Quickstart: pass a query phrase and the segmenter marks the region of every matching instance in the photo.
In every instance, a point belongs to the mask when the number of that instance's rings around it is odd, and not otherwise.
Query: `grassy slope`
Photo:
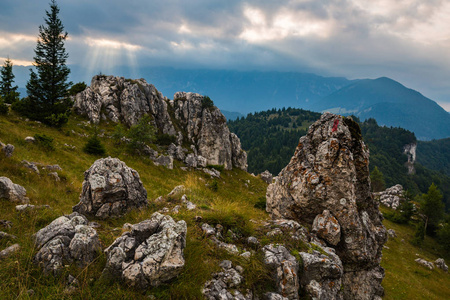
[[[72,117],[67,126],[60,130],[49,128],[34,122],[26,122],[13,115],[0,118],[0,141],[13,144],[16,148],[13,157],[8,159],[0,153],[0,176],[5,176],[26,188],[32,204],[48,204],[53,209],[17,214],[12,204],[0,199],[0,219],[13,221],[12,229],[0,229],[19,237],[16,241],[0,240],[0,250],[16,242],[22,246],[21,252],[0,262],[0,299],[29,299],[27,291],[33,288],[38,298],[55,299],[69,298],[92,299],[138,299],[145,295],[153,294],[159,299],[201,299],[201,286],[211,278],[211,272],[218,270],[218,262],[226,258],[245,267],[246,286],[263,290],[270,289],[267,271],[263,268],[260,257],[256,255],[248,262],[219,250],[201,236],[200,224],[194,221],[195,215],[201,215],[204,221],[214,224],[219,223],[242,235],[242,240],[249,235],[255,235],[264,243],[268,242],[263,233],[252,220],[265,221],[269,216],[262,210],[253,207],[265,194],[266,184],[259,179],[239,170],[224,171],[218,182],[218,191],[213,191],[206,186],[214,180],[202,172],[196,171],[187,172],[177,168],[170,170],[153,164],[149,159],[128,155],[119,147],[114,146],[109,139],[103,139],[109,155],[119,158],[138,171],[148,194],[150,204],[147,209],[131,212],[122,218],[114,220],[98,221],[101,225],[98,231],[104,248],[122,233],[122,225],[127,222],[136,223],[148,218],[151,214],[165,206],[172,207],[180,203],[179,196],[161,203],[151,201],[171,191],[173,187],[184,183],[189,200],[197,204],[198,209],[191,212],[183,210],[173,218],[186,220],[188,227],[187,246],[185,250],[186,266],[182,274],[171,283],[145,291],[137,291],[100,276],[106,259],[102,253],[91,265],[83,269],[71,265],[66,267],[64,276],[57,278],[43,276],[41,272],[31,261],[35,251],[31,238],[34,233],[60,215],[71,213],[71,207],[77,203],[83,179],[83,172],[98,158],[80,151],[88,139],[71,132],[92,134],[93,128],[83,125],[82,120]],[[430,272],[415,264],[415,252],[425,258],[436,259],[436,254],[432,251],[433,243],[427,240],[424,250],[417,249],[408,243],[400,243],[401,238],[408,240],[413,231],[410,227],[401,227],[386,221],[387,228],[394,228],[399,236],[396,240],[390,240],[384,253],[383,264],[387,271],[384,285],[386,289],[386,299],[407,299],[420,298],[438,299],[449,298],[449,275],[437,270]],[[58,173],[64,180],[56,183],[42,171],[39,176],[20,164],[22,159],[45,164],[59,164],[64,171]],[[55,151],[48,151],[35,144],[28,144],[22,139],[37,133],[44,133],[54,138]],[[80,282],[79,293],[71,296],[64,293],[65,281],[68,273],[77,277]],[[110,133],[113,125],[103,124],[100,128]],[[65,143],[76,146],[73,150],[65,147]],[[237,242],[241,250],[244,243]]]

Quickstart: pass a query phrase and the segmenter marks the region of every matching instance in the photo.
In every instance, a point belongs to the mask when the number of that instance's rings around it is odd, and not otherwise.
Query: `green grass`
[[[410,242],[413,238],[415,229],[413,225],[397,224],[385,219],[383,222],[387,229],[394,229],[397,236],[396,238],[390,238],[386,244],[389,249],[383,249],[383,256],[381,264],[385,270],[385,277],[382,284],[385,289],[385,295],[384,299],[450,299],[450,275],[437,268],[431,271],[415,262],[414,260],[419,257],[434,262],[437,258],[442,257],[442,251],[438,243],[433,239],[427,236],[422,246],[420,247],[413,246]],[[450,257],[444,257],[448,265],[450,261]],[[383,208],[382,211],[387,212],[389,209]]]
[[[103,252],[84,270],[72,265],[66,266],[61,277],[44,276],[39,268],[31,261],[36,252],[32,240],[32,235],[58,217],[72,212],[72,206],[78,203],[85,172],[98,157],[81,151],[89,138],[85,134],[92,136],[95,127],[87,125],[84,119],[72,116],[67,124],[61,129],[50,128],[38,123],[21,119],[15,115],[0,116],[0,142],[14,144],[15,150],[12,158],[7,158],[0,152],[0,174],[25,187],[31,203],[39,205],[48,204],[51,208],[19,214],[15,212],[15,205],[0,199],[0,219],[13,221],[12,229],[0,229],[17,236],[18,240],[0,240],[0,250],[15,243],[21,244],[21,251],[0,262],[0,299],[29,299],[28,290],[33,288],[37,299],[139,299],[153,294],[157,299],[200,299],[203,284],[211,278],[211,273],[219,270],[219,262],[225,258],[244,267],[246,280],[243,287],[262,292],[274,289],[268,270],[264,267],[261,255],[255,255],[248,261],[219,249],[203,236],[200,228],[203,222],[224,225],[225,232],[229,229],[238,235],[237,241],[233,241],[241,251],[251,248],[244,242],[249,235],[256,236],[263,245],[273,242],[285,244],[291,252],[308,251],[308,247],[291,239],[287,233],[270,239],[265,235],[269,229],[260,225],[270,218],[262,207],[267,185],[259,178],[237,169],[221,171],[221,178],[217,179],[217,191],[208,187],[215,181],[208,175],[199,171],[184,171],[177,167],[171,170],[153,164],[148,158],[128,154],[124,147],[114,145],[112,139],[102,138],[108,156],[117,157],[139,172],[142,181],[148,193],[149,205],[146,209],[132,211],[121,218],[103,221],[95,220],[102,225],[97,229],[104,249],[123,233],[122,226],[126,222],[134,224],[149,218],[152,213],[164,207],[172,208],[181,204],[181,194],[170,198],[166,196],[175,186],[183,184],[186,188],[185,193],[190,201],[197,205],[197,209],[192,211],[181,209],[179,214],[172,214],[175,220],[185,220],[188,226],[187,245],[185,252],[186,265],[180,276],[169,283],[143,291],[133,289],[101,275],[106,259]],[[439,255],[440,249],[434,240],[427,238],[422,248],[413,247],[409,242],[414,232],[413,227],[395,224],[386,220],[385,225],[396,230],[398,237],[387,242],[388,249],[384,250],[382,264],[386,271],[386,277],[383,282],[386,292],[386,299],[450,299],[450,276],[439,270],[429,271],[415,263],[415,253],[428,260],[435,260]],[[59,174],[62,180],[56,183],[47,175],[47,171],[41,170],[39,175],[21,165],[21,160],[50,164],[59,164],[63,170]],[[53,138],[54,151],[38,145],[26,143],[24,137],[44,134]],[[65,294],[66,277],[70,273],[80,281],[79,291],[73,295]],[[112,133],[115,125],[106,123],[99,126],[99,132]],[[161,195],[166,200],[159,203],[152,201]],[[77,147],[73,149],[64,146],[65,143]],[[196,216],[201,216],[204,220],[196,222]],[[175,162],[175,166],[181,166],[180,162]]]

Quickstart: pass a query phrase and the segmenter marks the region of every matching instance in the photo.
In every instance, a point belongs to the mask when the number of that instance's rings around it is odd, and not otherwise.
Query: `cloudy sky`
[[[123,66],[139,78],[139,69],[148,66],[171,66],[177,68],[192,68],[310,72],[325,76],[343,76],[350,79],[365,78],[390,77],[436,101],[446,109],[450,111],[450,0],[349,0],[321,1],[311,0],[283,1],[263,0],[259,1],[213,0],[127,0],[59,0],[61,20],[69,34],[66,48],[70,56],[68,63],[82,66],[89,73],[96,74],[100,69],[104,74]],[[49,0],[0,0],[0,64],[8,54],[16,65],[31,65],[38,32],[38,26],[42,24]]]

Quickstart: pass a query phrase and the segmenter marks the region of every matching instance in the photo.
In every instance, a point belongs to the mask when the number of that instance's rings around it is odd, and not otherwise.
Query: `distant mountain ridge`
[[[412,89],[407,88],[398,82],[386,77],[382,77],[374,80],[369,79],[361,80],[342,88],[317,102],[313,110],[320,111],[328,111],[344,115],[355,115],[362,120],[370,118],[375,118],[380,125],[400,127],[413,131],[419,140],[427,140],[445,138],[450,136],[450,114],[432,100],[424,96],[420,93]]]

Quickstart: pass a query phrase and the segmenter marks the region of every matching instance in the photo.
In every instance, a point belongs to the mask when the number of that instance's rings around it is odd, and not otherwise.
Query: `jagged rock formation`
[[[156,212],[150,218],[132,226],[130,231],[124,233],[118,238],[105,251],[107,258],[107,262],[104,272],[120,278],[128,284],[135,287],[144,288],[151,286],[156,286],[162,283],[170,280],[177,276],[182,270],[185,263],[183,250],[186,246],[186,240],[187,226],[185,221],[180,221],[176,222],[169,216],[165,216]]]
[[[129,126],[136,124],[141,117],[147,114],[152,116],[155,128],[161,133],[176,136],[177,144],[169,150],[173,157],[181,160],[190,159],[188,164],[197,166],[197,157],[202,157],[206,159],[203,167],[207,165],[224,165],[226,169],[230,169],[234,166],[246,170],[247,166],[247,154],[242,150],[239,138],[234,134],[230,132],[226,124],[226,120],[220,110],[213,106],[204,104],[204,96],[194,93],[177,92],[174,96],[174,100],[169,100],[143,79],[131,80],[120,77],[98,75],[93,77],[90,87],[79,93],[75,97],[74,110],[79,114],[87,116],[92,123],[97,123],[101,120],[121,121]],[[187,150],[182,148],[183,142],[194,145],[193,156],[186,155]]]
[[[80,196],[80,201],[77,205],[73,207],[73,211],[103,219],[110,217],[119,217],[126,213],[130,209],[143,207],[147,205],[147,193],[140,179],[138,172],[133,169],[128,167],[125,163],[116,158],[109,157],[96,160],[94,163],[84,174],[85,178],[82,187],[82,192]]]
[[[273,180],[273,175],[267,170],[266,170],[260,174],[262,180],[269,184],[271,184]]]
[[[386,190],[381,192],[373,193],[374,199],[380,201],[380,203],[388,207],[395,209],[400,205],[400,202],[404,200],[404,191],[402,185],[398,184],[396,185],[391,187],[386,189]]]
[[[38,251],[33,260],[35,264],[40,265],[45,273],[59,274],[66,263],[76,262],[80,266],[85,266],[94,260],[98,251],[101,249],[100,242],[96,231],[89,223],[85,216],[75,212],[69,215],[62,216],[54,220],[47,226],[38,231],[35,235],[35,245]]]
[[[238,289],[244,281],[244,277],[240,274],[243,272],[243,268],[240,266],[236,266],[233,268],[232,262],[228,260],[224,260],[219,264],[223,271],[213,274],[213,279],[205,283],[202,293],[207,300],[225,299],[236,300],[252,300],[253,298],[251,293],[243,294]]]
[[[27,203],[30,201],[29,200],[26,196],[26,189],[20,185],[18,184],[13,183],[9,178],[5,177],[0,177],[0,199],[5,199],[11,202],[18,203]]]
[[[415,169],[414,164],[416,161],[416,157],[417,143],[412,143],[404,146],[403,151],[404,149],[404,154],[406,154],[408,159],[406,163],[405,164],[408,169],[408,175],[415,174]]]
[[[378,202],[373,199],[370,191],[369,164],[369,151],[362,141],[359,126],[351,119],[325,112],[309,129],[307,135],[301,138],[295,153],[290,162],[280,173],[275,181],[267,188],[267,210],[275,218],[283,218],[292,219],[304,224],[312,225],[317,216],[327,210],[340,226],[340,237],[326,238],[322,235],[323,240],[318,239],[320,243],[334,249],[342,263],[344,272],[341,278],[343,287],[342,294],[343,299],[371,299],[382,296],[383,290],[380,283],[385,274],[380,266],[382,247],[387,238],[386,230],[382,224],[382,216],[378,209]],[[325,299],[338,299],[338,294],[328,294]]]

